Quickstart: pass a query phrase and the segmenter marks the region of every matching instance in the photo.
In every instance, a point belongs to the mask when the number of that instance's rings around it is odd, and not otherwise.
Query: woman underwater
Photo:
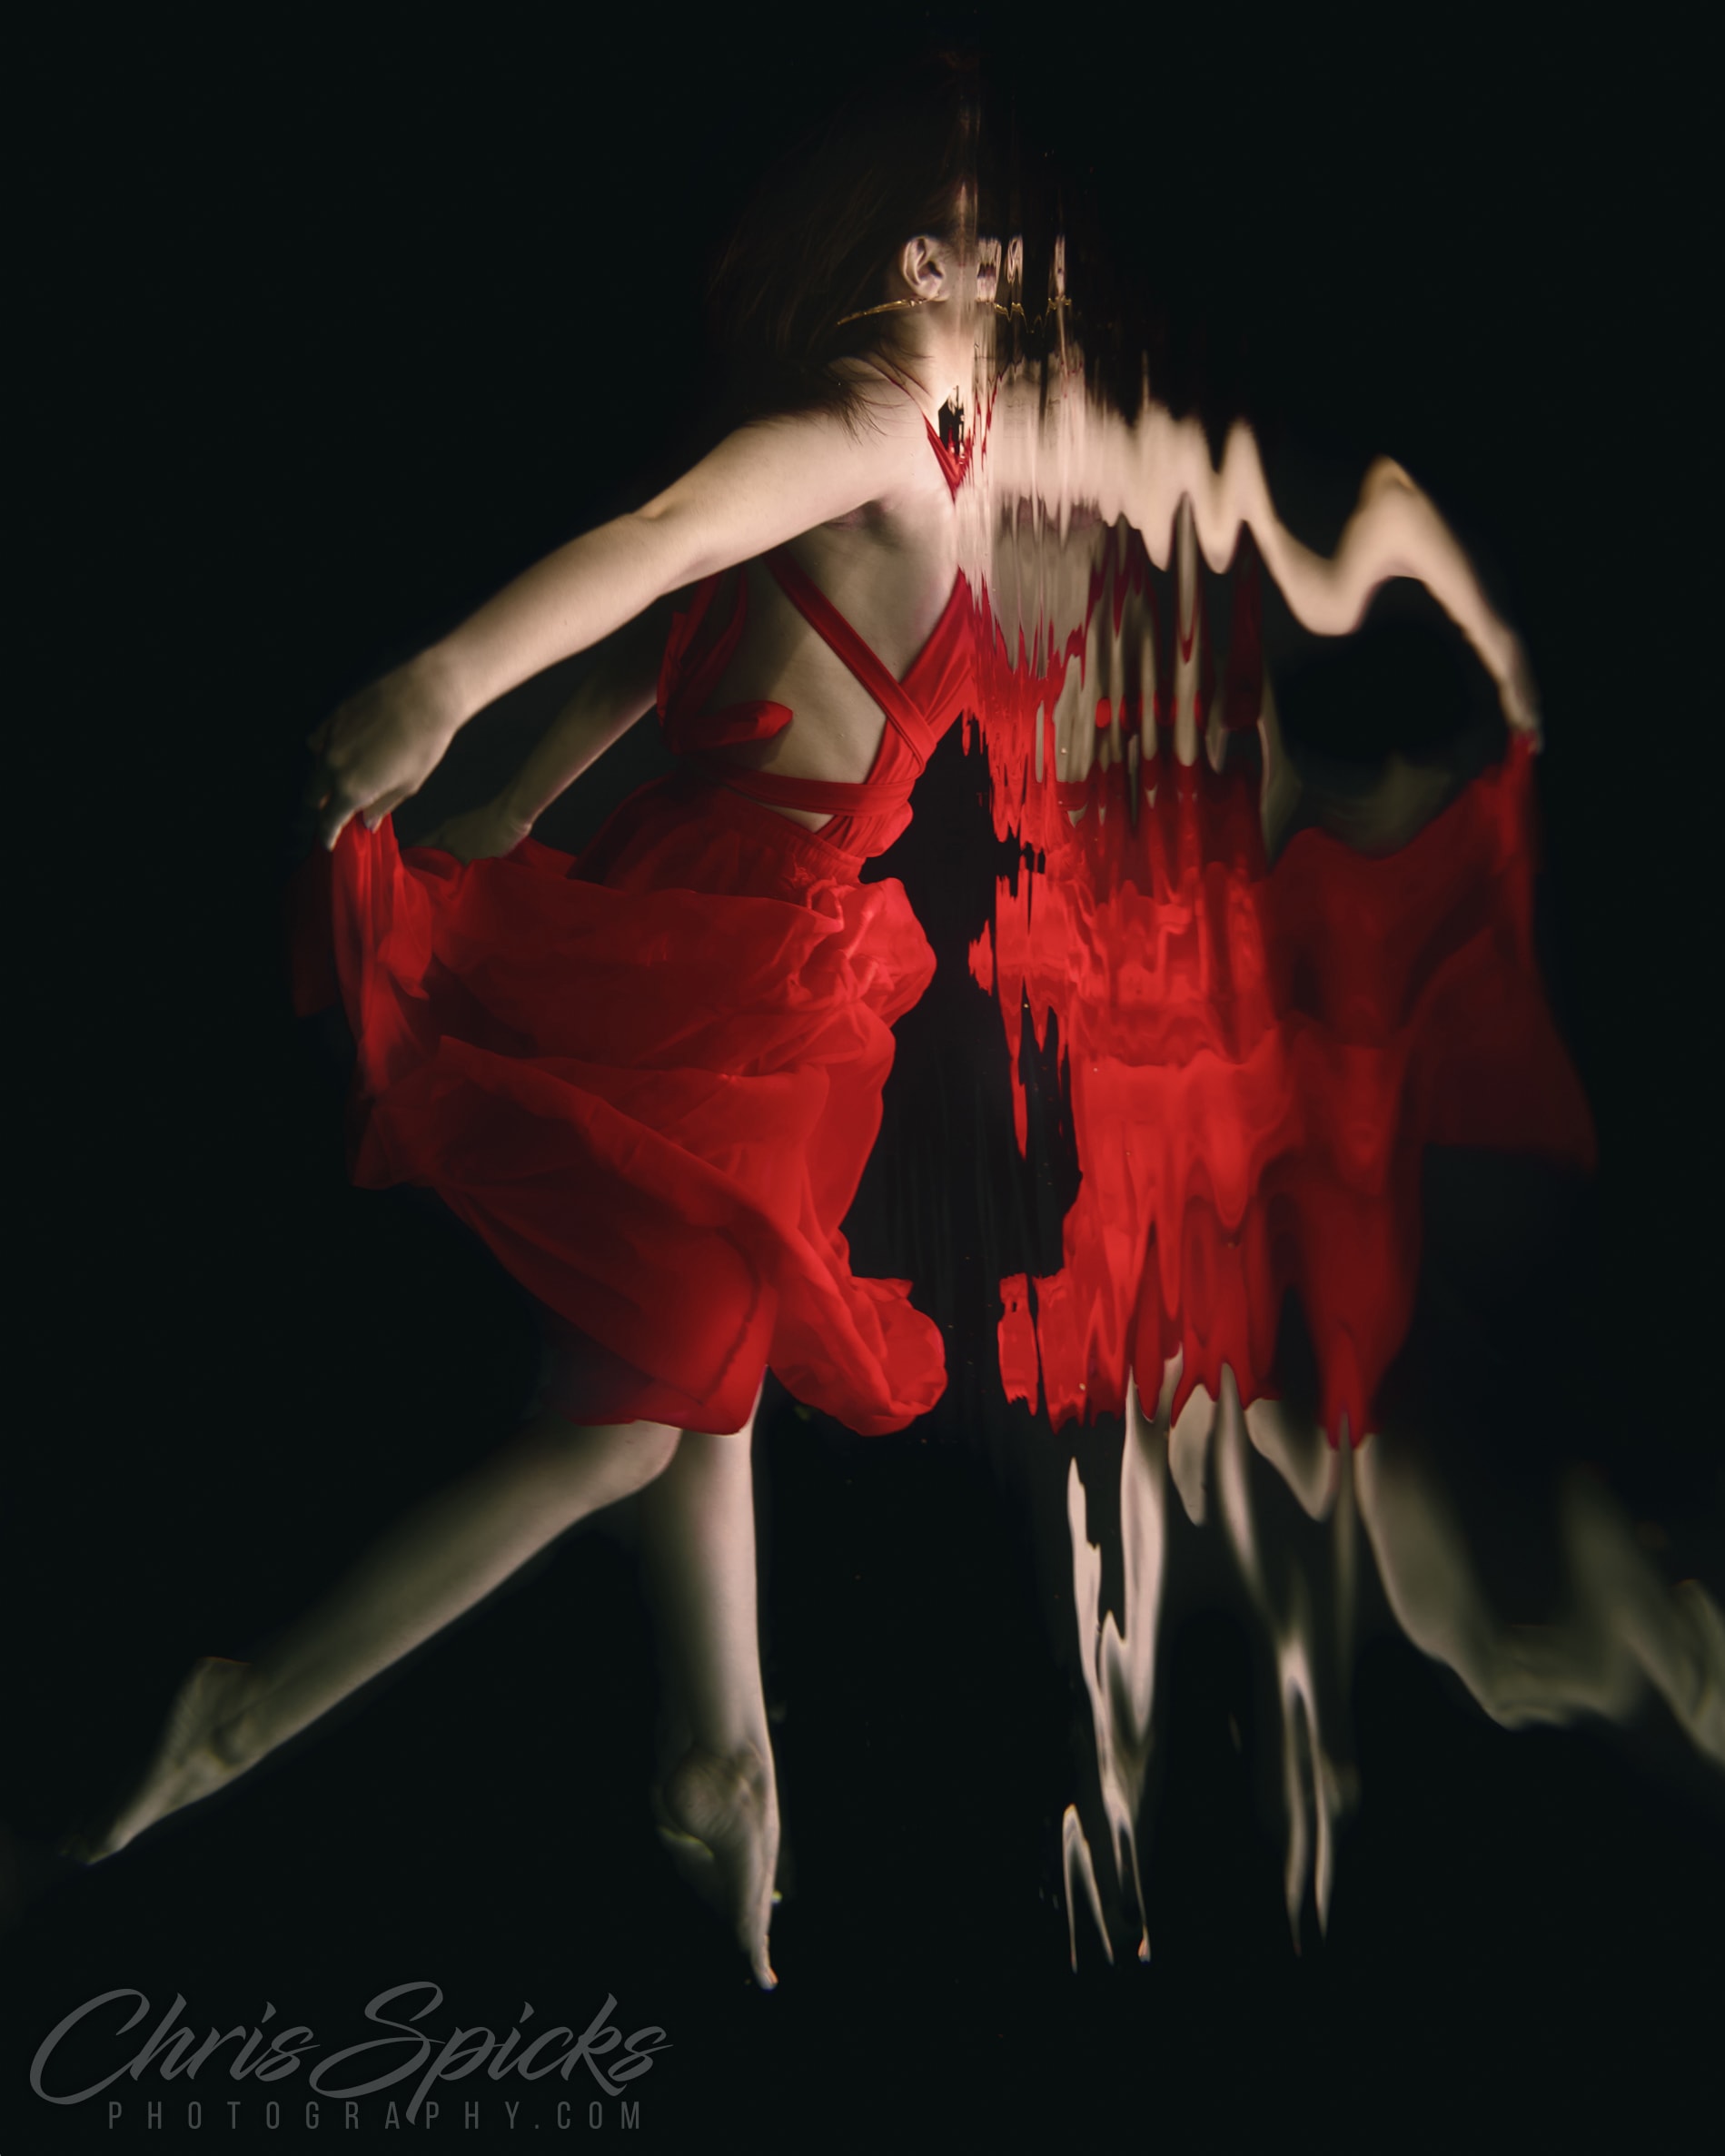
[[[945,1383],[938,1334],[897,1282],[856,1280],[840,1228],[877,1130],[894,1023],[928,984],[933,958],[898,885],[858,876],[908,821],[910,789],[942,730],[972,704],[977,594],[960,574],[960,503],[971,445],[955,453],[953,417],[977,407],[977,354],[995,299],[977,240],[976,95],[966,70],[929,67],[822,133],[746,222],[721,268],[719,292],[758,414],[645,507],[580,537],[530,569],[440,642],[344,704],[312,737],[335,975],[358,1047],[353,1175],[364,1183],[418,1181],[436,1190],[543,1307],[553,1354],[542,1398],[511,1443],[408,1516],[331,1594],[247,1664],[206,1659],[184,1681],[148,1771],[79,1853],[105,1858],[162,1818],[231,1781],[484,1597],[579,1519],[639,1492],[643,1566],[663,1637],[668,1696],[656,1809],[670,1845],[725,1914],[763,1986],[779,1826],[758,1664],[749,1437],[764,1373],[861,1432],[898,1429],[932,1406]],[[1397,473],[1374,472],[1333,564],[1298,549],[1276,522],[1248,435],[1212,470],[1200,432],[1155,417],[1126,440],[1124,483],[1152,532],[1190,499],[1205,557],[1223,559],[1244,522],[1306,627],[1351,628],[1377,581],[1422,575],[1481,649],[1514,724],[1535,724],[1520,654],[1434,513]],[[390,824],[471,717],[546,667],[602,645],[591,680],[501,799],[402,854]],[[636,792],[574,861],[527,836],[534,816],[656,700],[678,771]],[[1036,494],[1000,437],[1002,499]]]

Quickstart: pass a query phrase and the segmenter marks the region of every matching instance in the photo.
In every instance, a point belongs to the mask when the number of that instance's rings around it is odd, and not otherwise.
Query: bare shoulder
[[[911,401],[884,382],[861,386],[865,399],[860,410],[828,410],[769,416],[742,425],[638,514],[641,525],[676,530],[679,580],[696,579],[758,555],[816,526],[845,520],[873,504],[891,504],[915,484],[922,420]]]
[[[841,358],[832,362],[828,371],[848,389],[872,420],[885,427],[919,423],[920,411],[908,390],[865,358]]]
[[[807,460],[818,466],[854,470],[890,485],[920,470],[926,452],[926,420],[913,398],[872,370],[859,367],[839,374],[852,394],[843,406],[759,418],[739,431],[767,454]]]

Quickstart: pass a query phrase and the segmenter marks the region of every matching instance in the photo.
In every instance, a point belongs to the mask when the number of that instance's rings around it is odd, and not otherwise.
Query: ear
[[[920,234],[905,242],[897,267],[911,297],[933,302],[953,297],[955,268],[951,251],[943,241],[927,234]]]

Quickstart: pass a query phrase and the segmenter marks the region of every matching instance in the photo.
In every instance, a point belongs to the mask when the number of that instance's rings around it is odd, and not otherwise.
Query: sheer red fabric
[[[1526,1150],[1586,1168],[1594,1157],[1591,1113],[1541,991],[1532,946],[1532,757],[1522,740],[1399,852],[1368,858],[1318,830],[1302,831],[1270,868],[1262,841],[1255,769],[1180,766],[1165,754],[1063,784],[1046,737],[1042,781],[1035,776],[1034,743],[1081,640],[1041,679],[997,644],[982,694],[999,828],[1046,852],[1046,870],[999,883],[993,926],[972,948],[973,974],[997,1000],[1011,1055],[1020,1147],[1027,1113],[1018,1061],[1024,1011],[1046,1041],[1052,1020],[1066,1056],[1081,1191],[1063,1226],[1063,1266],[1048,1278],[1004,1280],[998,1347],[1007,1396],[1046,1405],[1053,1423],[1121,1410],[1134,1374],[1153,1398],[1168,1359],[1184,1358],[1175,1411],[1198,1384],[1218,1397],[1226,1366],[1246,1401],[1276,1390],[1274,1353],[1284,1295],[1297,1292],[1318,1358],[1323,1427],[1333,1443],[1371,1429],[1377,1390],[1410,1325],[1420,1263],[1420,1162],[1433,1144]]]
[[[466,864],[352,823],[309,871],[323,886],[300,918],[298,1004],[307,1010],[337,987],[359,1048],[351,1113],[351,1172],[362,1185],[411,1182],[435,1189],[545,1309],[554,1355],[549,1401],[577,1421],[646,1419],[719,1433],[742,1425],[768,1364],[795,1396],[867,1434],[900,1428],[934,1404],[946,1385],[940,1334],[907,1301],[909,1282],[856,1279],[840,1227],[877,1131],[895,1021],[927,986],[934,957],[898,882],[860,883],[858,867],[907,822],[910,785],[969,691],[971,623],[962,583],[903,685],[894,681],[788,557],[769,565],[794,600],[882,704],[889,721],[868,782],[853,788],[781,781],[723,764],[722,747],[792,722],[783,706],[702,709],[741,627],[742,597],[717,630],[713,579],[672,632],[660,686],[661,720],[684,767],[633,794],[579,857],[529,840],[507,857]],[[815,835],[763,803],[812,788],[839,815]]]

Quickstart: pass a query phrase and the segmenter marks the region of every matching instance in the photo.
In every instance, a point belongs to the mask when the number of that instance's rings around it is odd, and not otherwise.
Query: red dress
[[[350,821],[331,856],[326,943],[359,1053],[352,1103],[350,1172],[363,1186],[411,1182],[433,1188],[544,1308],[555,1351],[549,1402],[579,1422],[645,1419],[718,1433],[743,1425],[768,1365],[795,1396],[866,1434],[899,1429],[935,1404],[947,1382],[938,1329],[909,1304],[907,1281],[856,1279],[841,1228],[878,1128],[894,1024],[929,984],[934,956],[897,881],[860,882],[858,870],[909,822],[909,792],[940,735],[968,702],[974,631],[963,579],[902,685],[892,677],[798,566],[780,551],[766,564],[788,597],[880,705],[888,721],[868,780],[852,786],[750,772],[719,753],[789,725],[792,713],[771,703],[703,708],[744,626],[745,579],[725,628],[712,634],[716,577],[675,623],[659,682],[659,714],[680,769],[631,795],[579,856],[528,840],[507,856],[462,865],[442,850],[398,847],[387,819],[374,834]],[[318,984],[302,936],[297,1001],[315,1008]],[[814,834],[766,803],[834,812]]]

